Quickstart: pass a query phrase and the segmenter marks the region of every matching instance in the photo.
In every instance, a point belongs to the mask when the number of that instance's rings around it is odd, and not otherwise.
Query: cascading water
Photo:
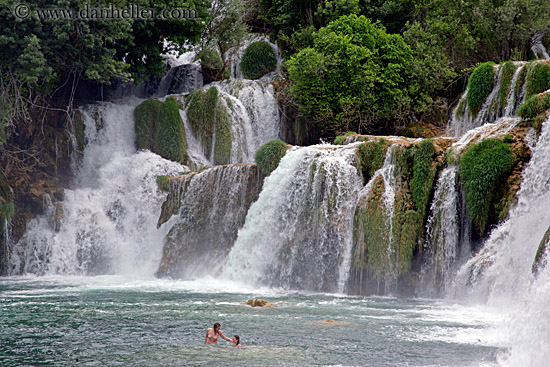
[[[461,137],[472,130],[486,123],[491,123],[496,121],[500,118],[510,118],[515,117],[515,113],[518,107],[525,100],[525,78],[520,78],[525,67],[529,68],[533,65],[523,62],[515,62],[511,64],[515,68],[509,84],[503,85],[503,75],[507,71],[503,64],[495,66],[493,88],[478,111],[472,111],[468,105],[467,101],[469,90],[466,89],[455,109],[450,120],[448,130],[450,135],[457,137]]]
[[[550,328],[546,322],[541,322],[549,317],[548,311],[550,269],[546,268],[539,269],[539,277],[535,279],[532,272],[532,267],[539,244],[550,224],[550,213],[547,209],[550,204],[550,118],[543,125],[541,135],[534,149],[532,158],[524,173],[524,179],[518,194],[518,203],[513,209],[508,220],[494,230],[481,251],[462,267],[455,281],[454,291],[458,294],[466,295],[471,299],[487,300],[489,304],[503,307],[509,311],[511,321],[504,331],[513,338],[509,341],[510,352],[501,357],[501,366],[527,366],[538,367],[547,366],[550,350],[546,342],[550,336]]]
[[[427,222],[427,238],[424,245],[424,250],[425,264],[423,264],[423,269],[424,283],[430,284],[430,288],[440,289],[446,287],[445,286],[453,276],[452,271],[459,254],[459,242],[460,224],[458,208],[457,175],[458,168],[455,164],[446,168],[442,171],[436,186],[434,197],[430,210],[430,215]]]
[[[134,100],[117,104],[107,103],[83,110],[86,137],[88,142],[75,182],[75,188],[65,190],[64,201],[53,208],[50,198],[45,198],[45,214],[29,222],[26,233],[14,247],[10,261],[12,274],[32,273],[37,274],[80,274],[131,273],[137,271],[141,274],[152,274],[157,268],[165,231],[155,229],[163,196],[158,190],[156,180],[157,175],[174,175],[187,169],[177,163],[168,161],[148,151],[136,151],[135,144],[133,110],[139,101]]]
[[[159,224],[163,224],[174,214],[178,214],[171,222],[166,224],[170,229],[163,252],[158,274],[160,276],[168,276],[187,279],[209,275],[216,275],[236,239],[238,231],[242,226],[251,203],[258,197],[264,177],[255,165],[241,164],[239,165],[216,166],[197,173],[193,172],[180,177],[170,179],[170,192],[167,200],[163,206],[163,211]]]
[[[531,42],[531,50],[533,53],[536,59],[550,59],[550,55],[548,53],[546,48],[543,44],[542,42],[544,37],[544,33],[540,32],[538,32],[532,37]]]
[[[279,287],[317,291],[344,292],[350,260],[353,213],[362,181],[355,166],[356,154],[354,145],[337,148],[323,145],[300,148],[292,148],[282,159],[277,169],[266,178],[263,189],[258,199],[251,207],[221,276],[236,280]]]
[[[259,81],[237,79],[213,83],[203,89],[217,88],[221,107],[228,115],[231,127],[232,141],[231,152],[229,163],[253,163],[255,153],[259,147],[267,142],[278,138],[281,127],[281,121],[279,109],[274,90],[272,85]],[[181,111],[189,147],[188,151],[193,166],[197,167],[214,165],[213,157],[215,153],[205,151],[190,125],[185,111]]]

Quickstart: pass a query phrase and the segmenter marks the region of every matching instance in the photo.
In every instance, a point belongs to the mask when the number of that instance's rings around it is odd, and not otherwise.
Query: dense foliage
[[[167,159],[179,162],[183,164],[187,164],[187,147],[185,133],[182,121],[177,103],[172,99],[168,99],[164,102],[153,100],[148,100],[141,103],[134,111],[136,137],[138,147],[142,149],[148,149]]]
[[[462,182],[464,186],[466,197],[466,205],[467,211],[470,217],[476,225],[479,233],[484,233],[490,212],[494,203],[495,190],[499,184],[502,177],[506,173],[512,168],[514,161],[514,157],[510,145],[499,139],[487,139],[472,146],[462,157],[460,161],[459,170]]]
[[[363,16],[350,15],[342,17],[313,34],[313,47],[304,48],[287,62],[292,92],[297,100],[301,114],[310,118],[314,125],[328,136],[351,130],[362,132],[380,130],[378,126],[395,126],[406,117],[413,105],[409,90],[412,84],[409,66],[413,59],[410,47],[406,45],[401,36],[387,34],[384,29]]]
[[[255,161],[259,168],[262,173],[267,176],[268,175],[277,168],[281,159],[285,154],[288,147],[287,144],[279,140],[273,140],[266,143],[260,147],[257,151],[255,155]]]
[[[470,76],[468,83],[468,92],[466,100],[469,107],[475,113],[480,109],[487,97],[491,92],[494,82],[494,63],[488,62],[477,67]]]
[[[526,97],[532,96],[532,95],[546,91],[550,88],[550,66],[548,63],[536,62],[529,70],[526,76],[525,85],[525,89]]]
[[[244,52],[240,64],[240,69],[245,77],[251,79],[257,79],[269,72],[275,70],[277,63],[276,55],[270,44],[264,41],[257,41],[249,45]]]

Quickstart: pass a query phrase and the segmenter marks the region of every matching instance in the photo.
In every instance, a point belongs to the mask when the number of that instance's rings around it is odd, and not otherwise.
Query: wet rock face
[[[162,258],[157,275],[162,277],[185,278],[191,276],[215,275],[221,268],[237,236],[238,231],[244,223],[248,209],[258,196],[261,190],[264,177],[254,164],[218,166],[170,179],[170,191],[167,199],[163,205],[159,226],[170,220],[173,215],[178,217],[172,218],[175,222],[168,235],[164,246]]]
[[[186,94],[203,87],[204,83],[203,77],[200,66],[195,64],[184,64],[171,68],[160,83],[158,92],[156,93],[159,95],[182,94]]]

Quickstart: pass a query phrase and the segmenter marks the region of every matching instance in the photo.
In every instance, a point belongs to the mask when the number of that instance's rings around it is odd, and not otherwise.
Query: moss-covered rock
[[[361,144],[357,149],[357,154],[359,158],[360,170],[364,179],[364,182],[367,183],[376,171],[381,168],[384,162],[389,143],[385,139],[380,139],[377,141],[372,141]]]
[[[240,68],[244,76],[249,79],[257,79],[274,70],[277,65],[277,57],[271,45],[264,41],[258,41],[250,44],[244,52],[240,64]]]
[[[507,104],[507,98],[510,92],[511,88],[511,83],[515,72],[517,68],[516,64],[510,61],[508,61],[500,66],[501,70],[501,78],[498,93],[501,108],[505,108]]]
[[[532,126],[539,131],[542,126],[542,124],[547,117],[546,111],[550,110],[550,93],[542,93],[530,96],[517,110],[517,114],[525,120],[529,120]]]
[[[421,215],[422,220],[426,212],[430,194],[433,188],[433,184],[436,172],[436,168],[434,164],[433,159],[435,153],[434,142],[429,139],[425,139],[415,148],[414,155],[413,173],[412,178],[410,181],[410,188],[415,206],[416,209]]]
[[[536,94],[541,93],[549,89],[550,89],[550,65],[545,62],[534,62],[532,67],[529,70],[526,76],[525,84],[525,88],[526,98]]]
[[[338,136],[334,139],[333,144],[336,145],[344,145],[345,138],[351,135],[357,135],[357,133],[353,132],[347,132],[343,135]]]
[[[494,62],[487,62],[477,67],[470,76],[468,83],[467,103],[471,111],[475,114],[477,113],[490,93],[493,88],[494,80]]]
[[[199,53],[197,57],[201,65],[203,76],[205,80],[205,83],[222,80],[228,78],[229,76],[225,71],[230,69],[224,67],[224,62],[221,57],[220,53],[214,48],[205,48]]]
[[[279,140],[273,140],[262,145],[257,151],[255,155],[255,161],[262,173],[267,176],[268,175],[277,168],[281,159],[285,154],[288,148],[287,144]]]
[[[193,172],[177,177],[168,177],[163,185],[168,185],[167,199],[162,205],[162,210],[158,223],[159,227],[175,215],[179,215],[179,221],[168,233],[163,249],[163,255],[156,275],[163,277],[183,278],[190,276],[212,275],[223,264],[237,237],[238,231],[244,223],[248,209],[257,198],[261,190],[264,178],[256,165],[248,164],[209,167],[199,172]],[[229,186],[231,190],[231,195],[226,194]]]
[[[466,205],[468,213],[476,225],[479,233],[483,234],[486,229],[490,214],[499,198],[495,198],[495,189],[503,183],[507,173],[509,173],[513,167],[515,159],[511,149],[510,144],[505,143],[500,139],[487,139],[472,146],[465,152],[460,160],[459,173],[460,171],[461,181],[464,186],[466,199]]]
[[[186,164],[188,159],[185,132],[180,114],[178,105],[174,99],[168,99],[163,102],[157,100],[151,99],[145,101],[138,105],[134,111],[136,139],[138,148],[143,149],[148,149],[167,159]]]
[[[233,142],[230,119],[227,110],[228,106],[226,101],[219,97],[219,92],[216,87],[212,87],[206,90],[200,89],[195,91],[188,96],[186,100],[186,107],[188,119],[193,132],[200,140],[205,156],[209,157],[212,153],[212,144],[214,144],[214,155],[213,160],[215,164],[226,164],[230,162],[232,143]]]

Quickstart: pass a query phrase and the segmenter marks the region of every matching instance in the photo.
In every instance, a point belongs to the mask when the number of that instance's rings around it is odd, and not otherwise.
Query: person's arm
[[[207,343],[208,337],[208,330],[207,328],[205,339],[205,343]]]
[[[220,329],[218,332],[221,337],[225,340],[231,342],[232,342],[232,340],[224,335],[222,331]]]

